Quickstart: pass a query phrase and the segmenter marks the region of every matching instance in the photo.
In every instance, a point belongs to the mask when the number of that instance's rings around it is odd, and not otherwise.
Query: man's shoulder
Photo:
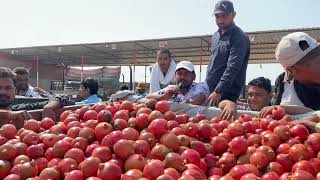
[[[238,39],[243,39],[247,41],[248,42],[249,42],[249,38],[247,33],[244,32],[241,28],[236,25],[235,24],[233,30],[231,34],[232,34],[232,37],[236,37]]]

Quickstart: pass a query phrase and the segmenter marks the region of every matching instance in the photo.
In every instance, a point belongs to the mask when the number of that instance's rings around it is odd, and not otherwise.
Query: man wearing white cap
[[[275,55],[277,60],[281,65],[291,73],[294,79],[304,84],[313,85],[320,85],[320,47],[318,42],[313,38],[307,34],[302,32],[295,32],[283,37],[279,43],[277,47]]]
[[[196,105],[204,105],[205,101],[209,94],[209,89],[206,83],[198,83],[194,82],[196,75],[194,69],[194,67],[192,63],[188,61],[181,61],[181,62],[177,64],[175,72],[174,78],[176,85],[170,85],[167,87],[157,92],[151,94],[147,96],[147,98],[152,99],[154,99],[158,101],[163,100],[167,100],[173,102],[178,102],[176,103],[185,102],[190,103]]]
[[[302,32],[294,32],[283,37],[279,43],[276,49],[275,55],[277,60],[293,77],[293,78],[301,83],[310,86],[311,85],[320,86],[320,47],[318,42],[313,38],[307,34]],[[315,131],[320,132],[320,122],[319,124],[320,116],[320,111],[310,111],[310,112],[296,117],[296,119],[302,119],[294,122],[299,123],[304,125]],[[270,113],[270,108],[264,108],[259,115],[263,117]],[[298,110],[302,108],[300,107],[296,108],[296,106],[284,106],[285,109],[294,109]],[[319,110],[318,108],[314,110]]]

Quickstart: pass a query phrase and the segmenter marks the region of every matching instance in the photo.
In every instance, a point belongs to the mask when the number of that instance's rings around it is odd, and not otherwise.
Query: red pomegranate
[[[10,171],[12,167],[10,161],[4,160],[1,159],[0,162],[0,179],[2,179],[11,173],[10,172]]]
[[[245,129],[242,124],[238,123],[234,123],[236,122],[232,123],[229,125],[228,126],[226,132],[229,133],[232,138],[239,136],[241,136],[245,134]]]
[[[134,149],[133,142],[129,140],[123,140],[125,139],[121,140],[120,140],[114,144],[113,149],[113,151],[117,156],[118,157],[122,159],[125,159],[131,155],[134,154]]]
[[[166,156],[170,151],[167,147],[161,144],[157,144],[157,145],[153,147],[150,153],[150,157],[153,159],[158,159],[162,161],[164,160]]]
[[[269,162],[268,158],[264,153],[260,152],[256,152],[252,154],[250,158],[250,163],[258,167],[259,168],[263,168],[267,166]]]
[[[163,135],[162,135],[160,139],[160,143],[164,145],[168,148],[174,151],[176,151],[180,145],[180,140],[175,134],[171,133],[167,133]]]
[[[112,153],[110,149],[107,147],[102,146],[100,147],[96,147],[92,152],[92,157],[96,157],[100,159],[102,163],[109,161],[112,157]]]
[[[10,173],[12,174],[16,174],[20,176],[21,179],[26,179],[31,177],[35,177],[37,175],[38,171],[34,162],[35,161],[30,161],[32,162],[28,162],[21,164],[19,164],[17,165],[12,168]]]
[[[320,150],[320,133],[312,133],[314,134],[310,134],[305,142],[307,145],[311,146],[311,147],[315,152],[319,152]]]
[[[214,137],[210,140],[212,141],[210,142],[213,148],[213,150],[215,153],[216,154],[221,154],[225,152],[226,152],[226,151],[228,148],[228,144],[226,140],[222,137],[218,136]]]
[[[120,131],[114,131],[104,137],[101,142],[101,146],[106,146],[110,148],[112,148],[114,144],[118,141],[122,139],[126,139],[125,138],[124,134]]]
[[[26,151],[26,155],[32,158],[33,159],[35,159],[44,155],[44,146],[43,144],[39,144],[37,145],[32,145],[28,147]]]
[[[17,151],[14,145],[12,144],[6,143],[0,146],[0,159],[3,160],[11,160],[17,155]]]
[[[166,168],[173,168],[179,171],[180,172],[181,172],[185,169],[184,164],[184,162],[182,158],[179,154],[172,152],[170,153],[168,153],[165,158],[163,162]]]
[[[293,166],[293,162],[288,154],[278,154],[276,157],[276,162],[280,163],[282,166],[284,170],[284,171],[288,171],[291,170],[292,166]]]
[[[303,160],[307,160],[311,157],[310,156],[309,152],[306,146],[302,144],[296,144],[292,146],[289,150],[289,154],[291,158],[294,162],[297,162]]]
[[[246,151],[248,146],[247,143],[246,139],[243,137],[236,137],[232,139],[229,143],[229,147],[231,151],[232,152],[236,155],[244,154]]]
[[[169,121],[172,120],[174,121],[176,117],[176,113],[171,111],[167,111],[166,113],[165,111],[163,118]]]
[[[129,156],[126,160],[124,164],[125,171],[127,171],[133,169],[137,169],[141,171],[143,171],[144,166],[148,163],[147,162],[143,156],[136,154],[132,154],[134,155]]]
[[[0,135],[8,139],[12,139],[16,136],[17,132],[17,130],[15,126],[11,124],[5,124],[1,126],[0,131]]]
[[[161,112],[163,114],[168,111],[170,110],[170,105],[168,101],[158,101],[155,105],[155,110],[157,110]]]
[[[83,180],[85,179],[83,173],[79,170],[74,170],[66,174],[64,180]]]
[[[291,180],[315,180],[315,178],[309,173],[305,171],[301,170],[300,170],[295,171],[291,176]]]
[[[317,171],[314,167],[311,162],[305,160],[301,160],[303,161],[300,161],[294,164],[292,168],[292,173],[294,173],[298,170],[303,170],[307,172],[308,172],[314,176],[316,176],[317,172]]]
[[[58,163],[58,167],[60,172],[60,174],[64,176],[67,173],[74,170],[78,169],[78,165],[76,161],[73,159],[69,158],[65,158],[63,159]]]
[[[268,146],[274,149],[274,150],[277,149],[278,146],[280,145],[281,141],[279,136],[273,133],[268,133],[264,135],[263,134],[261,144],[264,145]]]
[[[280,126],[275,127],[273,131],[275,134],[279,136],[282,141],[287,141],[290,137],[290,130],[288,126],[282,125],[278,125]]]
[[[127,171],[122,175],[121,180],[130,180],[142,178],[143,174],[140,170],[136,169],[132,169]]]
[[[154,120],[149,124],[148,129],[151,133],[155,135],[155,137],[160,137],[168,131],[167,120],[160,118]]]
[[[261,136],[257,134],[252,134],[248,136],[247,141],[248,146],[259,145],[261,144],[261,140],[262,140]]]
[[[159,160],[152,160],[152,161],[145,165],[144,169],[143,170],[144,177],[148,178],[149,179],[155,179],[159,176],[163,174],[164,174],[164,167],[163,163]]]
[[[50,168],[46,168],[42,171],[41,172],[39,176],[40,179],[47,179],[56,180],[60,180],[60,173],[57,169],[53,167],[48,167]]]
[[[121,176],[122,172],[120,167],[114,163],[107,162],[103,164],[100,164],[97,173],[97,177],[101,178],[103,180],[119,180]]]
[[[191,163],[196,165],[199,166],[200,164],[200,158],[201,160],[200,154],[196,151],[192,149],[188,149],[184,151],[181,155],[181,157],[186,164],[187,164]]]
[[[89,157],[87,158],[79,164],[79,171],[80,169],[82,173],[83,173],[85,177],[88,177],[95,176],[97,173],[98,168],[100,163],[101,163],[101,160],[99,158],[95,157]]]
[[[294,126],[290,129],[291,136],[292,135],[294,137],[298,137],[301,138],[299,139],[303,141],[307,140],[307,139],[309,135],[308,129],[303,125],[299,124],[298,124]]]

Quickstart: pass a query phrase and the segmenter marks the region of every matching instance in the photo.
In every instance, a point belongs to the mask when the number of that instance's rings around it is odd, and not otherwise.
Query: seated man
[[[142,82],[138,83],[138,84],[136,88],[136,93],[138,96],[145,97],[148,95],[147,87],[146,83]]]
[[[70,105],[75,104],[75,102],[71,102],[66,99],[62,97],[53,98],[48,101],[33,103],[27,103],[12,105],[15,99],[16,91],[14,82],[15,74],[10,68],[0,67],[0,126],[9,123],[14,124],[17,128],[21,128],[25,120],[31,119],[31,115],[26,111],[28,110],[43,109],[42,117],[49,117],[55,119],[53,110],[62,106],[63,105]],[[96,81],[87,80],[82,83],[82,88],[80,88],[80,96],[86,99],[76,104],[83,104],[101,102],[102,100],[95,95],[91,96],[87,94],[97,92],[94,90],[87,90],[90,89],[97,89]]]
[[[177,64],[175,72],[174,78],[176,85],[171,85],[157,92],[148,95],[146,98],[150,99],[154,99],[158,101],[162,100],[166,100],[179,103],[184,102],[190,103],[196,105],[204,105],[207,97],[208,97],[209,93],[209,91],[208,86],[204,83],[198,83],[194,82],[196,75],[194,69],[194,67],[192,63],[188,61],[181,61],[181,62]]]
[[[51,97],[53,96],[44,90],[38,87],[33,87],[28,83],[29,77],[29,70],[23,67],[16,67],[13,71],[16,75],[14,79],[15,85],[17,91],[17,95],[28,97]]]
[[[320,108],[320,86],[315,86],[305,85],[294,79],[293,78],[291,72],[287,70],[286,69],[285,73],[280,74],[277,79],[275,83],[275,91],[276,95],[275,98],[274,105],[293,105],[304,106],[312,109],[316,109]]]
[[[55,119],[55,117],[53,111],[55,109],[61,108],[61,107],[69,105],[80,105],[97,103],[102,102],[101,98],[98,97],[97,94],[99,86],[98,87],[98,82],[94,79],[90,77],[89,77],[80,83],[79,96],[82,100],[83,101],[70,101],[70,100],[63,97],[59,97],[51,98],[47,104],[45,105],[43,109],[43,113],[50,115],[51,118]]]
[[[127,85],[123,84],[119,87],[119,91],[128,90],[129,90],[129,87]]]
[[[219,107],[222,111],[222,116],[221,114],[222,119],[231,120],[233,120],[236,116],[236,114],[237,110],[258,111],[267,106],[270,106],[270,102],[272,98],[272,92],[271,81],[268,79],[263,77],[259,77],[259,78],[254,79],[248,83],[248,103],[240,103],[236,104],[230,100],[226,100],[222,101],[219,103]]]
[[[16,92],[14,81],[14,79],[16,75],[13,71],[9,69],[4,67],[0,67],[0,127],[2,126],[1,125],[9,123],[13,124],[19,128],[23,127],[24,120],[29,119],[31,118],[30,114],[23,110],[40,109],[48,102],[34,103],[30,104],[26,104],[10,105],[14,102],[15,98]]]
[[[306,85],[313,85],[320,86],[320,46],[318,42],[313,38],[307,34],[302,32],[296,32],[287,35],[283,37],[277,46],[275,55],[277,60],[282,66],[292,74],[292,78]],[[294,107],[298,111],[302,111],[297,114],[302,114],[294,118],[298,119],[302,119],[295,122],[303,124],[316,131],[320,130],[320,122],[314,119],[319,119],[320,111],[313,111],[313,110],[308,108]],[[261,112],[262,117],[271,112],[266,110]],[[316,110],[319,110],[320,108],[316,108]],[[304,114],[301,113],[305,110]],[[313,118],[313,120],[308,119]]]

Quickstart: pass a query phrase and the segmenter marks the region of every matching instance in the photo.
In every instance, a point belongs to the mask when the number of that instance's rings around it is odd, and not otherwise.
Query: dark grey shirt
[[[211,55],[211,60],[208,66],[207,70],[206,81],[208,85],[211,93],[212,92],[222,93],[222,99],[228,99],[234,101],[239,97],[241,90],[245,83],[246,76],[246,72],[250,51],[250,42],[248,37],[240,28],[233,24],[222,36],[220,30],[213,34],[212,40]]]

